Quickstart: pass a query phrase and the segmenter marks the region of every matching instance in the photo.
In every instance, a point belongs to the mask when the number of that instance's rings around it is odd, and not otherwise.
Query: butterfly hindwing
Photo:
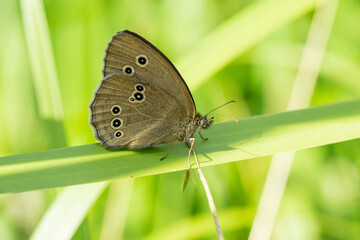
[[[185,121],[186,111],[177,99],[160,88],[151,84],[146,84],[141,82],[133,76],[121,75],[111,75],[104,78],[100,85],[90,106],[92,111],[91,122],[95,129],[97,137],[106,147],[113,148],[129,147],[130,148],[140,148],[156,144],[171,142],[179,129],[179,123]]]

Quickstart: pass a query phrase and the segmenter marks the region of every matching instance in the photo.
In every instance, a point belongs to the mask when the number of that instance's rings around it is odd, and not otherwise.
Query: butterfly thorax
[[[206,116],[202,116],[198,113],[194,118],[185,123],[180,123],[179,126],[178,139],[183,142],[187,142],[188,143],[190,138],[194,137],[194,136],[197,131],[201,131],[202,129],[206,129],[210,127],[213,122],[213,117],[209,119],[208,120]]]

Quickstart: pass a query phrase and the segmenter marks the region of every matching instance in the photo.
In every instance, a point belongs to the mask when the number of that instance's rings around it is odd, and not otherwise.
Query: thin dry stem
[[[208,199],[209,206],[213,217],[216,228],[217,234],[219,240],[223,240],[224,238],[220,225],[218,218],[216,209],[211,193],[210,189],[207,182],[204,174],[203,173],[199,163],[197,159],[196,153],[192,147],[194,143],[195,138],[190,139],[191,143],[192,142],[191,146],[191,150],[193,153],[197,166],[197,170],[198,172]]]

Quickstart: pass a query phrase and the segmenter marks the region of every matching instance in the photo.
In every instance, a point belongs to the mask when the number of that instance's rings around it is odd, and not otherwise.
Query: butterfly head
[[[212,117],[208,119],[207,116],[205,116],[197,115],[195,118],[195,123],[199,129],[206,129],[210,127],[213,122],[213,118],[215,117]]]

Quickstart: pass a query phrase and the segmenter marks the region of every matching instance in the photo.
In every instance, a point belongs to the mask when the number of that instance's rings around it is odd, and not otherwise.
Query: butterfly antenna
[[[206,114],[205,117],[210,113],[230,103],[236,102],[233,100],[231,101],[230,101],[218,107],[217,107]]]
[[[233,120],[237,122],[238,125],[239,123],[239,122],[235,117],[223,115],[215,114],[208,114],[210,115],[219,116],[232,118]]]

